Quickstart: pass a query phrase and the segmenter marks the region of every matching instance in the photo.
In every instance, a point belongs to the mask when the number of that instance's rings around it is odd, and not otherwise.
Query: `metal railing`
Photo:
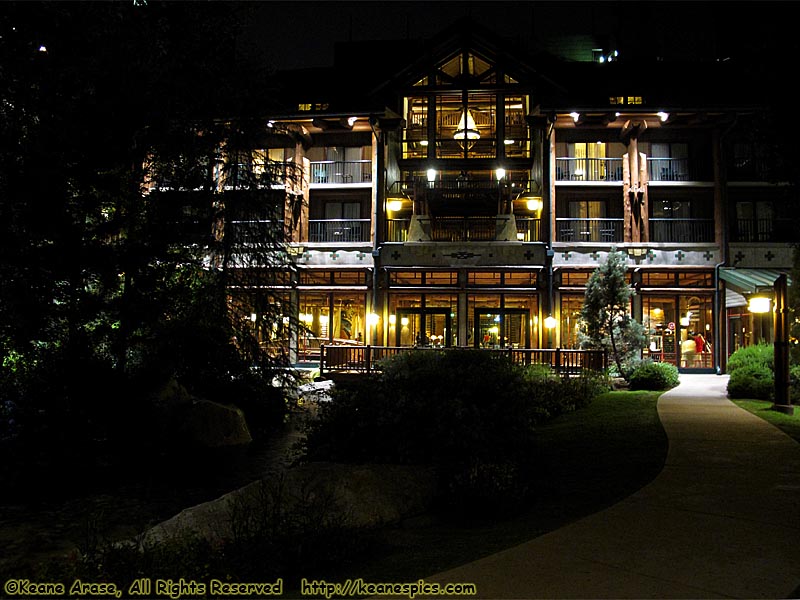
[[[370,219],[328,219],[326,220],[309,220],[309,242],[370,242]]]
[[[387,242],[405,242],[408,238],[408,231],[411,220],[409,217],[404,219],[387,219],[386,222],[387,226],[386,239]]]
[[[518,241],[529,242],[535,242],[544,241],[542,238],[542,219],[538,218],[520,217],[515,218],[517,229],[517,237]]]
[[[474,217],[445,216],[441,217],[431,217],[430,224],[430,235],[432,241],[491,241],[496,240],[498,229],[503,223],[508,221],[508,217]]]
[[[606,243],[621,242],[623,238],[623,219],[617,218],[591,218],[587,219],[573,218],[556,218],[556,224],[555,241],[562,242],[602,242]]]
[[[785,218],[764,218],[760,219],[735,219],[735,228],[732,232],[732,241],[741,242],[776,242],[780,243],[791,242],[797,242],[800,237],[796,227],[796,220]]]
[[[714,242],[714,219],[672,219],[650,218],[650,241],[655,242]]]
[[[647,157],[647,168],[649,181],[686,181],[692,179],[690,172],[689,158],[655,158]]]
[[[564,158],[556,158],[556,181],[622,181],[622,158],[584,158],[566,157]]]
[[[356,161],[315,161],[310,163],[310,184],[341,184],[370,183],[372,180],[372,164],[370,160],[358,160]]]
[[[480,351],[507,356],[513,363],[522,365],[541,364],[550,366],[553,370],[563,376],[578,376],[594,372],[601,372],[608,368],[608,354],[602,350],[580,350],[555,348],[557,349],[481,349]],[[320,350],[320,377],[326,373],[345,372],[368,374],[381,371],[381,361],[404,352],[414,350],[436,352],[446,352],[452,349],[377,346],[327,345],[321,345]]]
[[[280,220],[233,220],[226,223],[226,236],[232,236],[234,244],[250,245],[262,243],[283,242],[285,238],[284,221]]]

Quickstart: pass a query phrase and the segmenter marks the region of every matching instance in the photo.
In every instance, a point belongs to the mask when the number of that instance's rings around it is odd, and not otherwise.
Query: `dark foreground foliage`
[[[608,388],[603,377],[561,378],[540,365],[525,367],[514,364],[505,357],[477,350],[465,349],[443,351],[421,350],[404,353],[386,361],[382,374],[339,386],[334,393],[333,402],[321,405],[317,416],[308,426],[306,448],[308,460],[328,460],[342,462],[434,465],[442,477],[442,501],[450,510],[462,508],[483,513],[501,513],[519,506],[530,491],[525,484],[526,473],[535,459],[533,448],[537,426],[556,416],[588,404],[595,395]]]

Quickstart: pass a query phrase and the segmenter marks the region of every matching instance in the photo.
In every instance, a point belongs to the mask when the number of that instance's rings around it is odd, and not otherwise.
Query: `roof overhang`
[[[719,273],[722,280],[740,294],[746,295],[762,293],[768,293],[774,291],[774,285],[779,276],[786,273],[783,271],[771,269],[735,268],[729,267],[720,269]],[[787,284],[792,283],[787,280]]]

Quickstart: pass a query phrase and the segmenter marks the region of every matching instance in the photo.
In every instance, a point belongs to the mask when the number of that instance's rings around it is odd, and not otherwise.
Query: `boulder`
[[[334,463],[311,463],[277,473],[269,479],[259,480],[214,500],[190,508],[148,530],[143,539],[145,544],[159,543],[172,537],[195,536],[215,544],[234,538],[234,530],[249,522],[263,522],[262,515],[275,515],[278,503],[281,513],[310,518],[317,522],[356,527],[373,527],[397,523],[424,513],[431,505],[435,497],[437,478],[432,468],[392,465],[350,465]]]
[[[184,423],[185,431],[190,441],[205,447],[218,447],[242,445],[253,441],[243,412],[239,408],[207,400],[195,400],[188,409]]]

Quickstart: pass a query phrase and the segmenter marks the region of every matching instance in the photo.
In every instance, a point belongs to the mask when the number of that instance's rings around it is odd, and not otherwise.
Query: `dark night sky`
[[[573,35],[600,35],[613,42],[622,51],[669,59],[719,59],[779,48],[787,44],[796,45],[796,35],[782,36],[794,21],[795,2],[699,1],[647,2],[630,1],[604,2],[563,1],[559,2],[409,1],[356,2],[302,1],[263,1],[250,3],[256,17],[240,38],[240,48],[249,50],[280,68],[327,66],[333,61],[334,42],[378,40],[398,40],[398,51],[402,51],[402,40],[428,38],[464,16],[469,16],[503,36],[511,38],[530,50],[561,32]]]

